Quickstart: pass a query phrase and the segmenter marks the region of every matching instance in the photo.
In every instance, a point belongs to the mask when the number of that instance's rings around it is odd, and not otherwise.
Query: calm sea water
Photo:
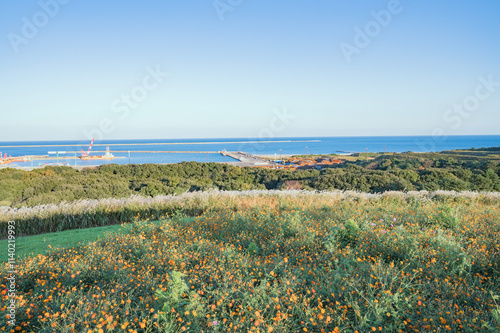
[[[183,161],[214,162],[235,161],[216,153],[205,153],[206,152],[217,152],[225,149],[229,151],[243,151],[254,154],[275,155],[279,158],[280,150],[283,155],[307,153],[316,154],[356,152],[365,152],[367,148],[371,152],[381,152],[385,150],[389,152],[404,152],[408,151],[421,152],[500,146],[500,135],[495,136],[450,136],[442,138],[428,136],[384,137],[339,137],[277,138],[261,140],[244,138],[161,140],[108,140],[95,143],[91,155],[102,155],[107,145],[117,158],[109,161],[104,160],[86,161],[76,160],[77,165],[123,164],[162,163],[177,163]],[[52,152],[67,152],[58,156],[80,156],[80,151],[88,149],[89,141],[37,141],[35,142],[0,142],[0,152],[13,156],[34,155],[46,155],[55,156]],[[182,153],[147,153],[139,151],[179,151]],[[34,161],[32,165],[36,166],[40,163],[55,163],[55,159],[45,161]],[[19,166],[31,166],[32,162],[15,162]],[[69,159],[65,161],[75,165],[75,159]],[[162,143],[155,145],[150,143]],[[192,153],[195,151],[204,153]]]

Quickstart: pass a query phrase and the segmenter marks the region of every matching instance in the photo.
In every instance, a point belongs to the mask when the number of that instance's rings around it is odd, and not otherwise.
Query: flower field
[[[381,332],[500,332],[500,207],[498,195],[403,193],[379,195],[323,193],[272,192],[268,194],[203,194],[203,198],[176,199],[179,206],[198,212],[187,219],[180,210],[158,224],[148,221],[159,217],[144,208],[141,222],[123,225],[128,231],[84,246],[70,248],[24,260],[18,267],[16,327],[7,326],[6,292],[2,291],[0,326],[4,331],[46,332]],[[1,280],[1,290],[6,289],[6,280]],[[156,203],[156,210],[161,211],[162,204]],[[7,266],[1,272],[5,277]]]
[[[333,205],[342,200],[377,201],[382,199],[403,202],[438,200],[442,199],[471,204],[495,204],[500,205],[500,192],[471,192],[437,191],[433,192],[423,191],[412,191],[406,192],[390,191],[379,194],[374,194],[352,191],[335,191],[331,192],[299,191],[256,190],[246,191],[223,191],[213,190],[202,192],[187,192],[180,195],[160,195],[153,197],[144,197],[136,195],[126,198],[89,199],[28,207],[15,208],[6,206],[0,206],[0,240],[8,237],[8,221],[16,221],[16,236],[22,236],[35,235],[44,233],[117,224],[140,220],[144,218],[161,219],[179,212],[189,216],[196,216],[207,211],[231,209],[236,210],[246,209],[248,200],[259,198],[263,201],[271,200],[289,199],[310,201],[312,205],[324,204]]]

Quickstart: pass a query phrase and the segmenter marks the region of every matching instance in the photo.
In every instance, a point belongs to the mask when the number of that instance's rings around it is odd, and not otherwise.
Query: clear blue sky
[[[438,128],[448,135],[477,134],[500,134],[500,84],[486,87],[478,78],[500,82],[500,2],[493,0],[479,2],[463,1],[401,0],[398,5],[392,1],[308,1],[220,0],[216,10],[213,0],[166,1],[65,0],[55,8],[56,0],[3,1],[0,13],[0,141],[33,140],[85,139],[91,131],[107,129],[102,138],[199,138],[276,136],[429,135]],[[276,109],[294,116],[285,122],[274,120]],[[157,68],[169,75],[156,81],[147,73]],[[454,104],[468,102],[470,111],[449,110]],[[390,17],[382,15],[378,24],[371,12],[389,11]],[[356,28],[369,33],[368,41],[357,35]],[[136,96],[127,105],[124,99],[133,92]]]

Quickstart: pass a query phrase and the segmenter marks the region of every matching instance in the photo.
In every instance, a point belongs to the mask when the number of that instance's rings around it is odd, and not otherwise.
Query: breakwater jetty
[[[272,167],[277,166],[277,164],[266,159],[247,153],[239,151],[240,152],[231,152],[223,150],[224,151],[220,152],[223,156],[228,156],[241,162],[236,165],[245,166],[267,166]]]

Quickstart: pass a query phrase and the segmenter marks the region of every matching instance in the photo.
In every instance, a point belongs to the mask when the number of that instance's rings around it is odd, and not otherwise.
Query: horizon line
[[[181,137],[175,138],[133,138],[107,139],[97,140],[101,142],[124,141],[156,140],[211,140],[220,139],[224,140],[233,139],[243,140],[243,143],[252,143],[256,142],[261,143],[278,142],[287,139],[312,139],[310,141],[319,141],[313,139],[330,138],[374,138],[421,137],[436,137],[433,135],[344,135],[342,136],[277,136],[273,138],[267,138],[249,137],[245,138],[239,137],[203,137],[190,138],[186,137],[182,138]],[[37,140],[5,140],[7,141],[0,140],[1,143],[17,142],[21,143],[26,142],[81,142],[88,141],[91,139],[47,139],[45,140],[39,139]],[[453,135],[444,135],[438,137],[477,137],[496,136],[500,136],[500,134],[455,134]],[[231,143],[229,142],[220,142],[223,143]],[[163,145],[167,143],[159,143]],[[175,144],[182,144],[176,142]],[[205,141],[203,144],[207,144]],[[99,143],[94,145],[100,145]]]

